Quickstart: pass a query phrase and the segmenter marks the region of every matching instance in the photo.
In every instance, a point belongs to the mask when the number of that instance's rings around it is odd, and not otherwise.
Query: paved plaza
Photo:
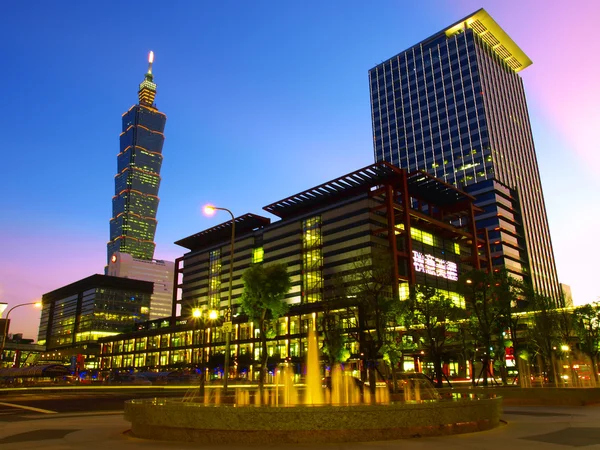
[[[507,407],[503,417],[504,423],[500,427],[486,432],[434,438],[417,438],[406,440],[355,443],[308,445],[272,445],[272,449],[287,448],[307,449],[312,448],[329,448],[339,450],[364,449],[374,450],[379,449],[486,449],[519,450],[584,448],[585,450],[600,449],[600,407]],[[0,447],[4,450],[30,449],[65,450],[69,449],[90,450],[98,449],[113,450],[145,448],[152,449],[184,449],[202,447],[197,443],[151,441],[135,438],[127,434],[129,426],[120,411],[88,414],[50,414],[29,415],[26,420],[0,422]],[[206,448],[249,448],[237,446],[211,446]]]

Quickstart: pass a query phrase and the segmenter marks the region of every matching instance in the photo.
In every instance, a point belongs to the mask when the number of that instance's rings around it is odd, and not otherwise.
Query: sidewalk
[[[316,446],[304,445],[274,445],[269,449],[290,448],[304,449],[317,448],[343,450],[366,449],[370,450],[399,448],[413,450],[438,449],[509,450],[566,449],[584,446],[586,450],[600,449],[600,407],[520,407],[506,406],[504,419],[507,423],[493,430],[479,433],[433,438],[420,438],[398,441],[385,441],[358,443],[329,444]],[[126,433],[130,424],[124,420],[121,412],[103,413],[41,415],[32,420],[13,422],[0,422],[0,447],[4,450],[42,449],[47,450],[96,450],[159,449],[188,449],[201,447],[207,449],[249,449],[248,445],[241,447],[220,446],[203,447],[198,443],[152,441],[134,438]]]

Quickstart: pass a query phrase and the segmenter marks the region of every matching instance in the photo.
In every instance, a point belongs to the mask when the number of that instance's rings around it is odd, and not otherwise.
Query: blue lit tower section
[[[158,194],[160,182],[160,171],[163,157],[162,153],[166,116],[157,110],[154,100],[157,91],[152,72],[153,52],[150,52],[148,70],[139,88],[139,103],[131,107],[122,117],[122,132],[120,136],[120,152],[118,156],[118,167],[115,179],[115,194],[113,198],[113,213],[110,223],[110,240],[107,245],[107,261],[117,251],[129,254],[138,259],[153,260],[155,244],[154,240],[157,222],[156,217],[159,201]]]

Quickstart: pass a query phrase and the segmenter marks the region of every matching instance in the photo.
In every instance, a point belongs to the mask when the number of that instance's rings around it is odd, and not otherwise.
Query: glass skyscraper
[[[484,9],[478,11],[371,69],[369,73],[375,160],[388,162],[410,170],[424,170],[445,181],[471,192],[483,210],[477,217],[478,227],[488,229],[494,267],[504,267],[516,277],[530,282],[535,289],[556,299],[561,298],[537,161],[522,80],[518,72],[531,65],[531,61]]]
[[[138,92],[139,102],[122,115],[122,132],[120,136],[120,150],[117,161],[117,173],[115,177],[115,194],[113,198],[113,213],[110,223],[110,240],[107,245],[107,262],[115,252],[127,253],[138,259],[152,260],[155,246],[154,239],[156,228],[156,215],[159,202],[158,194],[160,182],[160,171],[163,157],[162,153],[166,116],[158,110],[154,102],[156,90],[152,72],[153,54],[151,51],[148,70]]]

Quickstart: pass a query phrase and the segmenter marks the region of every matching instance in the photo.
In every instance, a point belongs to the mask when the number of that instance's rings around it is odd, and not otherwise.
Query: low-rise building
[[[359,261],[371,261],[375,251],[383,251],[390,255],[393,267],[392,290],[399,300],[407,297],[410,285],[432,286],[459,305],[464,307],[464,300],[457,290],[458,276],[468,270],[490,266],[489,245],[475,228],[473,197],[423,172],[410,173],[385,163],[377,163],[264,207],[266,211],[281,219],[272,223],[265,217],[249,213],[235,218],[235,245],[232,259],[230,248],[233,221],[229,221],[175,242],[189,251],[176,261],[176,272],[182,273],[181,297],[176,300],[181,306],[181,316],[140,326],[139,331],[101,339],[102,347],[101,368],[107,370],[141,369],[160,370],[177,367],[207,367],[215,356],[225,352],[225,332],[221,321],[228,316],[230,281],[233,328],[231,346],[232,376],[251,376],[252,367],[246,371],[245,360],[258,360],[260,355],[257,332],[239,307],[243,289],[242,273],[252,264],[284,263],[292,280],[292,288],[284,299],[290,306],[289,312],[278,323],[268,343],[269,354],[285,361],[293,361],[303,357],[307,348],[307,331],[314,327],[329,296],[334,295],[336,281],[368,267]],[[340,319],[347,330],[360,327],[356,320],[340,311]],[[348,341],[348,350],[354,359],[361,358],[360,342]],[[210,310],[218,311],[222,319],[212,321],[207,317]]]
[[[6,334],[6,341],[2,349],[2,354],[0,354],[0,368],[16,368],[24,366],[29,366],[35,364],[38,360],[41,353],[45,350],[44,346],[34,343],[34,339],[23,338],[23,333]]]
[[[97,364],[98,345],[97,340],[101,337],[114,335],[133,330],[137,324],[149,320],[150,299],[154,285],[150,282],[96,274],[57,289],[42,296],[42,310],[37,344],[45,345],[47,354],[56,361],[56,355],[60,355],[60,361],[70,362],[73,357],[86,362],[79,365],[89,368],[95,368]]]
[[[107,268],[107,275],[118,277],[147,281],[152,282],[154,286],[153,292],[150,303],[150,309],[149,316],[151,320],[167,317],[171,315],[172,310],[173,290],[174,262],[161,260],[147,260],[135,258],[129,254],[120,252],[116,252],[112,255]]]

